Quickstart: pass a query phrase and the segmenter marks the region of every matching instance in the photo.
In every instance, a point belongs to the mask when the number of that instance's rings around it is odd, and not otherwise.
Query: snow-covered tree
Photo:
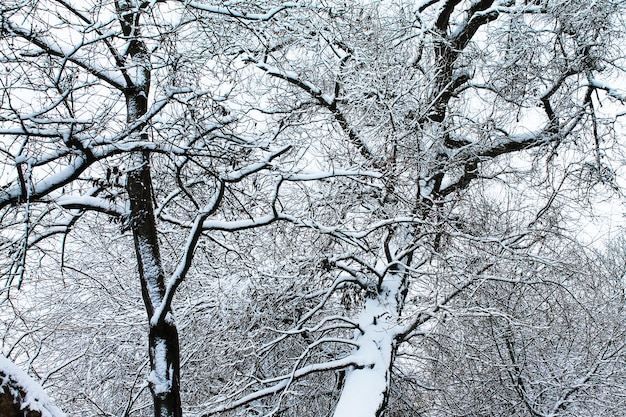
[[[264,112],[274,115],[284,114],[288,132],[298,136],[304,148],[299,167],[314,164],[324,170],[351,165],[380,173],[380,179],[334,178],[322,183],[284,187],[279,201],[289,201],[285,215],[295,227],[310,229],[316,243],[300,285],[285,296],[298,313],[295,324],[277,326],[275,338],[260,346],[259,352],[288,351],[298,344],[307,344],[283,370],[275,366],[272,374],[253,373],[238,395],[225,395],[223,402],[207,409],[207,415],[244,406],[261,415],[297,408],[311,388],[313,375],[325,372],[338,396],[329,395],[325,414],[339,416],[380,416],[394,409],[389,402],[395,369],[400,376],[409,365],[398,355],[420,356],[420,342],[432,331],[442,316],[492,281],[512,280],[523,286],[552,278],[536,265],[537,274],[505,272],[517,263],[531,261],[551,266],[563,262],[561,249],[547,243],[555,236],[574,237],[581,229],[572,214],[585,208],[595,191],[609,193],[618,186],[616,174],[621,165],[615,128],[625,97],[619,87],[624,59],[620,44],[624,2],[433,1],[415,2],[390,1],[325,4],[293,11],[301,16],[286,23],[278,19],[262,35],[263,45],[247,52],[246,61],[274,84]]]
[[[280,175],[271,174],[265,181],[266,171],[281,169],[273,162],[290,149],[279,141],[281,126],[253,129],[255,121],[238,78],[246,75],[237,73],[239,41],[225,36],[236,31],[240,21],[266,22],[291,6],[246,5],[240,10],[191,2],[89,1],[5,1],[0,8],[1,19],[2,95],[0,106],[0,134],[2,138],[2,189],[0,196],[3,248],[8,256],[3,269],[5,299],[15,290],[31,284],[23,277],[31,255],[45,266],[47,254],[59,255],[63,264],[65,253],[80,250],[66,236],[80,222],[96,222],[93,213],[109,215],[122,231],[132,235],[142,297],[148,317],[149,384],[156,416],[181,416],[179,335],[171,304],[178,287],[186,277],[202,234],[208,231],[227,231],[258,227],[279,219],[275,205]],[[162,256],[168,236],[175,236],[177,244],[165,263]]]
[[[109,391],[111,408],[101,413],[128,415],[146,413],[140,399],[147,380],[156,416],[207,415],[222,413],[357,416],[373,416],[466,411],[480,415],[479,402],[446,405],[464,395],[462,388],[433,395],[448,363],[463,384],[471,379],[477,362],[452,353],[476,344],[488,325],[500,326],[486,343],[487,356],[500,360],[511,381],[498,385],[535,415],[569,413],[565,401],[578,396],[567,393],[589,373],[614,368],[585,359],[543,399],[541,386],[526,387],[519,379],[541,380],[551,367],[519,368],[517,338],[537,352],[550,343],[551,332],[530,332],[510,321],[530,319],[497,297],[509,296],[520,306],[563,309],[554,315],[566,321],[586,284],[577,285],[576,273],[560,275],[571,298],[541,299],[532,291],[550,287],[559,268],[576,269],[569,254],[582,223],[574,215],[597,200],[597,194],[619,190],[619,118],[623,111],[623,33],[624,1],[492,0],[240,2],[150,1],[81,2],[15,0],[1,5],[2,96],[0,100],[1,168],[0,214],[2,233],[4,296],[16,313],[30,309],[44,321],[62,315],[62,305],[34,306],[19,297],[43,282],[71,306],[92,306],[95,325],[70,357],[58,358],[50,369],[72,369],[74,355],[99,360],[95,352],[118,339],[118,349],[99,356],[126,362],[102,384],[79,393],[98,407],[98,389]],[[41,336],[17,313],[2,348],[32,366],[34,349],[64,348],[63,338]],[[136,307],[139,292],[149,319],[143,328],[128,306]],[[134,335],[147,332],[148,364],[130,350],[144,346]],[[565,326],[558,340],[590,342]],[[579,352],[554,350],[553,361],[567,361]],[[602,346],[614,353],[608,342],[582,351],[599,359]],[[81,326],[78,319],[62,329],[74,335]],[[448,337],[452,341],[435,357],[432,351]],[[576,388],[576,395],[600,392]],[[620,360],[621,349],[607,361]],[[123,332],[134,336],[120,343]]]

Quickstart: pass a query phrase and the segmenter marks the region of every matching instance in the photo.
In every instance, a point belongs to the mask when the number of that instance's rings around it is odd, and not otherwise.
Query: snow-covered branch
[[[79,196],[65,195],[53,200],[57,204],[62,207],[68,209],[76,209],[101,212],[116,217],[123,217],[128,215],[129,207],[114,200],[91,196]]]
[[[123,77],[119,77],[103,68],[98,68],[90,62],[89,58],[77,56],[78,49],[68,50],[64,50],[57,44],[52,43],[32,30],[28,30],[17,25],[6,19],[2,19],[2,29],[8,33],[18,37],[22,38],[37,47],[42,49],[43,53],[69,61],[82,68],[99,79],[109,84],[118,90],[123,91],[127,85]]]
[[[274,378],[272,378],[267,381],[260,381],[261,384],[276,382],[272,386],[256,391],[226,405],[216,407],[203,413],[201,417],[206,417],[218,413],[228,411],[262,398],[279,392],[289,385],[290,381],[304,377],[313,373],[324,372],[351,367],[359,368],[365,365],[357,362],[351,355],[345,358],[321,363],[317,363],[304,366],[289,374]]]
[[[31,201],[35,201],[55,190],[68,184],[78,178],[96,159],[87,155],[78,156],[63,169],[47,178],[32,185],[32,189],[27,191],[27,195],[24,195],[22,186],[18,185],[0,192],[0,209],[10,204],[17,202],[22,202],[27,200]]]
[[[595,88],[601,90],[605,91],[609,96],[623,103],[626,103],[626,93],[620,91],[611,85],[607,83],[603,82],[591,77],[589,80],[590,85]]]
[[[35,381],[25,372],[18,367],[11,361],[2,355],[0,355],[0,411],[4,415],[13,416],[22,415],[22,413],[37,413],[43,417],[65,417],[65,415],[53,402],[44,391],[40,384]]]
[[[263,13],[248,13],[244,11],[237,10],[231,7],[222,7],[199,3],[195,1],[185,1],[184,4],[188,7],[213,14],[226,16],[238,19],[252,21],[268,21],[275,17],[279,13],[284,10],[301,6],[297,2],[285,2]]]

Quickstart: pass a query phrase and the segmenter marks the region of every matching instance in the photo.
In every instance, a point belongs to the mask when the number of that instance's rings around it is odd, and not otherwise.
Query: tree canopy
[[[526,416],[621,415],[624,405],[624,244],[618,224],[596,241],[592,231],[620,217],[624,182],[624,37],[626,1],[559,0],[205,1],[139,1],[7,0],[0,7],[0,236],[2,288],[3,354],[29,371],[70,415],[144,416],[275,415],[391,416],[498,415]]]

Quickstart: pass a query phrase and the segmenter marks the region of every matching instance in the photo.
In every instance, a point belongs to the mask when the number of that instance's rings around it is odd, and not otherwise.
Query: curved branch
[[[284,10],[297,7],[301,7],[296,2],[290,2],[284,3],[279,6],[273,8],[264,13],[259,14],[255,13],[248,13],[236,10],[229,7],[222,7],[203,4],[193,1],[188,1],[184,4],[188,7],[210,13],[220,15],[231,17],[243,20],[254,21],[269,21],[276,15]]]
[[[33,33],[15,25],[3,18],[2,22],[3,26],[2,29],[19,37],[40,48],[47,54],[54,57],[65,59],[82,68],[94,76],[112,86],[118,90],[123,91],[127,87],[125,82],[117,79],[112,74],[108,74],[104,69],[97,69],[80,59],[74,56],[76,50],[69,54],[62,50],[55,47]]]
[[[277,393],[289,385],[292,380],[301,378],[314,373],[344,369],[348,367],[353,367],[359,369],[364,366],[356,361],[354,357],[350,356],[342,359],[321,363],[311,364],[298,369],[290,374],[271,379],[272,381],[281,380],[270,387],[252,393],[238,400],[226,405],[204,412],[200,417],[207,417],[217,413],[228,411],[262,398]]]

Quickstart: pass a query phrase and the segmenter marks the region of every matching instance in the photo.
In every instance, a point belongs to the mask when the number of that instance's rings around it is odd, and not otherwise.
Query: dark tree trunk
[[[164,275],[159,252],[159,246],[152,202],[152,190],[148,155],[144,153],[135,156],[132,163],[137,165],[128,175],[127,188],[131,205],[131,226],[134,238],[143,298],[150,323],[149,338],[149,351],[151,370],[149,382],[154,404],[155,417],[183,417],[180,398],[180,366],[178,333],[172,313],[168,312],[156,323],[152,322],[154,312],[163,299],[164,291]]]
[[[155,417],[183,417],[180,396],[180,357],[178,333],[173,314],[169,308],[157,318],[154,314],[163,301],[165,290],[165,278],[160,255],[158,235],[153,203],[154,199],[150,166],[150,156],[148,152],[137,152],[132,155],[127,174],[127,190],[130,203],[130,227],[133,234],[143,299],[150,324],[149,335],[149,354],[151,369],[148,383],[153,397]],[[143,118],[148,113],[148,99],[150,88],[150,56],[142,39],[139,27],[141,8],[135,8],[129,3],[116,3],[124,35],[130,39],[123,71],[127,84],[125,91],[128,127],[134,131],[137,139],[143,142],[150,141]]]

